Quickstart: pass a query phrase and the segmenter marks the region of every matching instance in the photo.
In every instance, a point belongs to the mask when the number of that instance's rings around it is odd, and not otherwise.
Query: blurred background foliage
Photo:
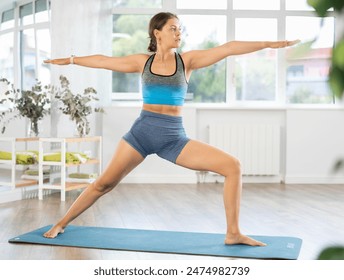
[[[332,90],[334,94],[337,99],[343,99],[344,91],[344,34],[340,34],[340,36],[333,48],[332,55],[331,67],[329,77],[329,83]],[[308,4],[313,7],[318,15],[322,17],[326,16],[329,9],[333,8],[338,18],[344,17],[344,0],[308,0]],[[319,260],[344,260],[344,246],[331,246],[323,250],[318,257]],[[334,167],[335,173],[344,167],[344,159],[338,160]]]

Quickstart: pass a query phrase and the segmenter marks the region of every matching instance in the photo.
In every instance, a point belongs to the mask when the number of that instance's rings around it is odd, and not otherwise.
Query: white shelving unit
[[[10,181],[0,182],[0,186],[10,186],[12,190],[18,187],[24,187],[28,186],[37,185],[38,181],[37,180],[23,179],[20,180],[16,179],[16,170],[18,166],[31,166],[29,165],[17,164],[16,162],[17,146],[18,143],[24,143],[26,148],[29,141],[30,142],[38,142],[39,138],[38,137],[26,138],[4,137],[0,137],[0,143],[8,142],[8,144],[6,144],[10,146],[11,158],[11,160],[5,160],[1,159],[0,162],[1,165],[5,165],[10,166],[11,173],[10,178],[11,176]]]
[[[73,167],[77,167],[78,171],[79,172],[82,165],[98,165],[98,174],[100,174],[102,170],[102,136],[92,136],[90,137],[83,137],[61,138],[40,138],[39,141],[39,199],[42,200],[43,198],[43,189],[57,190],[61,190],[61,201],[65,201],[65,192],[68,191],[87,187],[90,183],[67,182],[66,178],[68,174],[68,168]],[[68,147],[71,143],[77,144],[79,150],[81,144],[86,142],[94,142],[97,147],[96,157],[88,159],[85,163],[66,163],[66,152],[69,152]],[[44,147],[48,142],[51,145],[59,145],[58,151],[61,152],[61,161],[43,161],[45,152]],[[44,183],[43,178],[43,168],[46,166],[51,166],[49,167],[60,166],[60,171],[56,177],[60,177],[60,182],[56,184],[52,182],[55,177],[55,174],[50,174],[50,178],[48,183]],[[78,152],[83,152],[85,151],[78,150]],[[51,152],[52,150],[48,151]]]

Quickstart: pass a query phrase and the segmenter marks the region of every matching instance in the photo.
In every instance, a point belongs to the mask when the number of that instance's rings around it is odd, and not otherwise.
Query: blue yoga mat
[[[263,247],[253,247],[245,245],[224,245],[225,234],[206,233],[163,231],[98,227],[75,226],[70,224],[62,235],[61,233],[54,239],[45,238],[41,235],[52,226],[48,226],[20,235],[9,240],[10,243],[25,243],[77,247],[119,250],[181,254],[247,258],[264,259],[297,259],[301,248],[302,240],[294,237],[268,236],[249,236],[268,244]]]

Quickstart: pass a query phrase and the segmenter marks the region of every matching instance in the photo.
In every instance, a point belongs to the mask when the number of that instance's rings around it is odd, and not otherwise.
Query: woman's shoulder
[[[146,61],[154,54],[137,53],[139,54],[134,54],[131,56],[139,62],[142,63],[146,63]]]
[[[188,65],[191,60],[193,56],[193,53],[196,51],[191,50],[189,51],[188,51],[180,53],[179,54],[181,57],[184,63],[184,64]]]
[[[129,55],[127,56],[137,59],[143,60],[147,60],[150,56],[149,54],[139,53],[135,54]]]
[[[139,67],[139,72],[142,72],[148,60],[152,55],[150,54],[139,53],[137,54],[133,54],[128,56],[129,59]]]

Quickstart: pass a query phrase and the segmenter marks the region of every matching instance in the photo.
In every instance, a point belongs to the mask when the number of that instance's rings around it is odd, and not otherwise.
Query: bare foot
[[[247,236],[240,234],[236,234],[238,235],[230,235],[232,236],[227,235],[225,240],[225,244],[228,245],[241,244],[253,246],[264,246],[268,245],[264,243],[253,239]]]
[[[48,231],[43,234],[44,237],[49,238],[54,238],[59,234],[64,232],[64,228],[58,224],[55,225]]]

